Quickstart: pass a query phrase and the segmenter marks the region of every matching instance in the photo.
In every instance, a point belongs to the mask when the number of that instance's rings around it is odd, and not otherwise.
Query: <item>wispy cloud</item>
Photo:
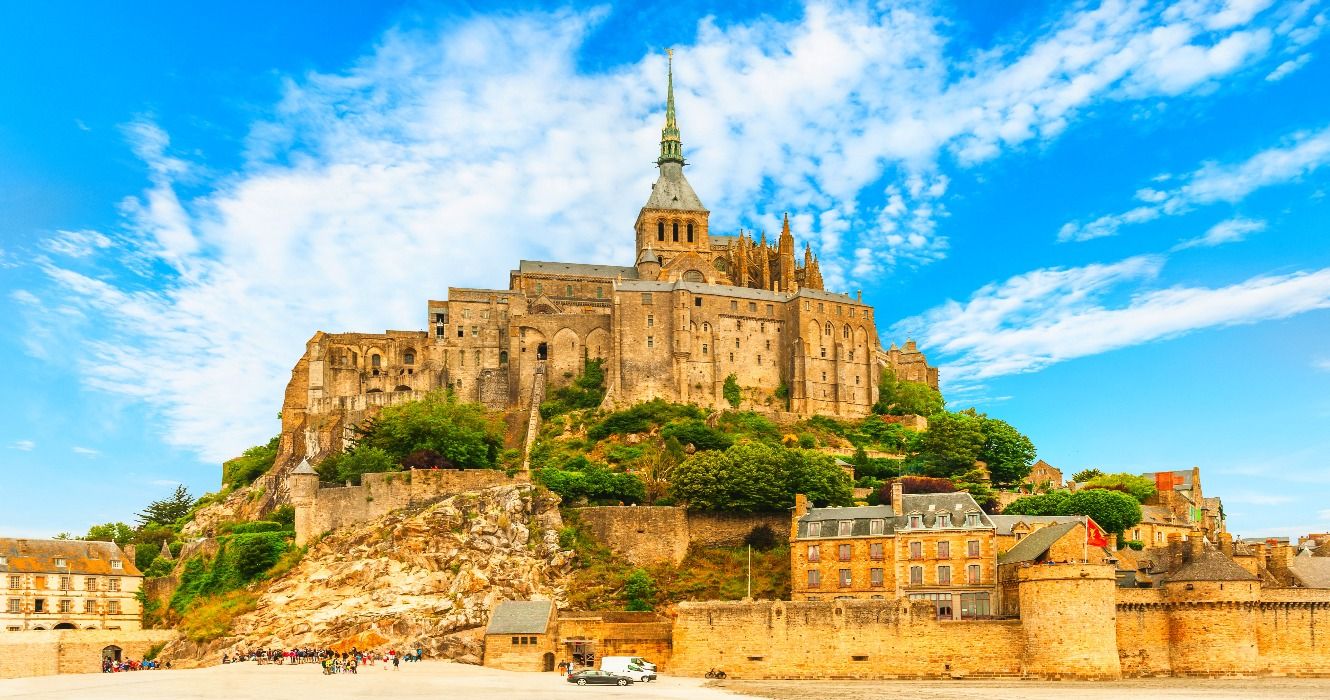
[[[1307,65],[1314,56],[1310,53],[1304,53],[1296,58],[1283,62],[1265,77],[1265,81],[1275,82],[1279,81]]]
[[[1268,227],[1265,221],[1237,217],[1216,223],[1202,236],[1185,241],[1175,246],[1174,250],[1179,250],[1197,247],[1211,247],[1244,240],[1249,234],[1264,231]]]
[[[23,451],[31,451],[36,448],[36,443],[31,440],[24,439],[16,441],[9,446],[12,449]]]
[[[1180,177],[1183,184],[1171,189],[1143,188],[1136,193],[1136,199],[1143,203],[1122,213],[1102,216],[1087,223],[1069,222],[1063,225],[1058,234],[1059,241],[1083,241],[1116,235],[1122,227],[1189,212],[1196,207],[1221,202],[1235,203],[1262,188],[1294,181],[1330,163],[1330,127],[1317,131],[1296,133],[1286,139],[1282,144],[1257,153],[1243,162],[1232,164],[1207,163],[1191,173]]]
[[[1312,310],[1330,308],[1330,269],[1255,277],[1229,286],[1212,288],[1178,286],[1134,293],[1124,302],[1113,304],[1109,295],[1127,285],[1137,288],[1157,276],[1164,259],[1145,255],[1111,264],[1037,270],[980,288],[964,303],[950,301],[921,315],[900,322],[892,332],[898,336],[911,335],[943,355],[943,374],[950,387],[964,388],[991,377],[1033,371],[1055,363],[1211,328],[1289,317]]]
[[[1330,372],[1330,357],[1321,357],[1313,360],[1313,367],[1321,371]]]
[[[100,456],[101,452],[96,449],[78,446],[75,446],[71,448],[74,453],[89,458]]]
[[[61,230],[53,237],[43,241],[42,247],[53,253],[70,257],[79,258],[87,257],[112,245],[111,239],[99,232],[91,230],[85,230],[71,231]]]
[[[631,261],[632,236],[605,236],[631,222],[649,192],[663,99],[664,57],[656,53],[594,74],[578,73],[578,55],[604,10],[473,16],[438,33],[389,31],[367,56],[342,72],[291,77],[279,103],[249,132],[243,167],[206,180],[207,165],[186,162],[163,129],[147,118],[127,126],[125,135],[147,167],[151,186],[123,203],[125,249],[146,257],[118,275],[90,275],[53,260],[41,264],[54,289],[43,296],[49,308],[67,296],[98,316],[104,335],[89,339],[78,363],[87,384],[148,401],[166,417],[167,439],[217,461],[269,436],[276,426],[256,425],[252,416],[274,415],[292,364],[313,331],[422,326],[422,300],[452,286],[497,286],[516,258]],[[1108,0],[1090,9],[1077,5],[1037,30],[972,55],[956,55],[946,34],[952,23],[918,5],[875,10],[863,3],[813,2],[797,20],[702,21],[692,46],[676,46],[675,80],[689,176],[713,214],[713,231],[774,225],[788,208],[800,238],[813,240],[831,288],[946,257],[947,167],[965,167],[1056,138],[1099,105],[1204,93],[1284,47],[1293,33],[1272,31],[1279,22],[1302,28],[1309,20],[1278,7]],[[47,313],[29,317],[58,338]]]

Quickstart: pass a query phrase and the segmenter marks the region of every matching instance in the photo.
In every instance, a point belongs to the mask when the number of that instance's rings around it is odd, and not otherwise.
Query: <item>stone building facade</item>
[[[977,619],[991,616],[995,590],[997,550],[994,524],[968,493],[924,494],[901,494],[899,482],[894,486],[891,505],[844,508],[808,508],[807,499],[797,495],[790,531],[792,600],[811,601],[853,598],[865,599],[901,597],[930,603],[939,619]]]
[[[487,667],[516,671],[554,671],[560,661],[593,666],[606,656],[643,657],[663,671],[669,667],[672,648],[672,624],[668,619],[649,612],[557,610],[551,601],[501,601],[492,609],[486,632],[483,664]]]
[[[744,408],[853,417],[867,414],[877,397],[880,368],[892,367],[899,378],[937,386],[937,373],[913,342],[881,348],[875,311],[860,296],[825,290],[818,260],[806,243],[800,252],[787,217],[774,241],[748,231],[725,236],[709,230],[709,213],[685,176],[680,133],[676,119],[671,76],[656,181],[632,228],[637,250],[634,265],[616,265],[522,260],[509,274],[507,289],[449,288],[447,299],[426,302],[425,331],[315,334],[293,371],[283,408],[283,457],[289,469],[302,456],[317,457],[341,446],[334,443],[369,410],[418,397],[421,392],[448,386],[463,399],[498,409],[528,406],[547,390],[571,382],[590,360],[603,361],[609,407],[658,398],[719,408],[729,407],[722,393],[727,377],[735,375]]]
[[[136,596],[143,579],[131,556],[114,543],[73,540],[49,540],[0,538],[0,582],[4,605],[0,610],[0,631],[13,633],[34,630],[71,630],[75,629],[140,630],[140,605]]]

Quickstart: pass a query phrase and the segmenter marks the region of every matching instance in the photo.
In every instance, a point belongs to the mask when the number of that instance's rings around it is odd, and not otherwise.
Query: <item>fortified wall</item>
[[[755,527],[767,525],[779,536],[789,527],[789,512],[744,514],[691,512],[684,508],[672,506],[613,506],[581,508],[577,510],[579,518],[596,539],[624,558],[638,565],[666,562],[677,564],[683,561],[691,544],[707,547],[740,545]]]
[[[28,631],[0,636],[0,678],[12,678],[70,673],[99,673],[104,653],[119,654],[119,658],[141,660],[150,648],[173,639],[177,633],[173,630],[50,630],[46,631]]]
[[[332,486],[320,485],[317,474],[307,467],[298,469],[289,476],[295,515],[296,542],[300,545],[321,534],[342,527],[375,519],[395,510],[425,503],[450,494],[525,482],[529,479],[522,473],[511,477],[502,471],[486,469],[437,469],[365,474],[360,486]]]
[[[1158,676],[1330,676],[1330,589],[1263,589],[1254,581],[1173,581],[1151,589],[1118,589],[1111,565],[1041,564],[1020,570],[1021,619],[937,620],[930,604],[899,599],[802,602],[687,602],[679,604],[673,639],[673,673],[699,676],[711,667],[722,668],[734,679],[930,679],[954,677],[982,677],[1107,679]]]

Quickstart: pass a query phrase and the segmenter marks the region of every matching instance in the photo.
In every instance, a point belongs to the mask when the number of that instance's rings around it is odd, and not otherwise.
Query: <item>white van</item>
[[[599,661],[601,670],[628,677],[637,682],[647,682],[658,679],[654,664],[648,664],[638,657],[624,657],[606,656]]]

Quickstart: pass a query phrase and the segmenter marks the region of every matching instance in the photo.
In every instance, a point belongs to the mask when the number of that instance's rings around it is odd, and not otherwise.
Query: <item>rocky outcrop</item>
[[[490,609],[501,600],[551,599],[564,604],[571,553],[559,550],[558,533],[562,525],[556,497],[525,483],[462,493],[422,507],[396,511],[377,520],[333,532],[312,544],[298,565],[258,594],[257,609],[234,619],[231,636],[203,645],[175,642],[162,653],[183,666],[215,664],[223,652],[238,649],[345,646],[423,648],[428,656],[478,663],[482,655],[481,640]]]

